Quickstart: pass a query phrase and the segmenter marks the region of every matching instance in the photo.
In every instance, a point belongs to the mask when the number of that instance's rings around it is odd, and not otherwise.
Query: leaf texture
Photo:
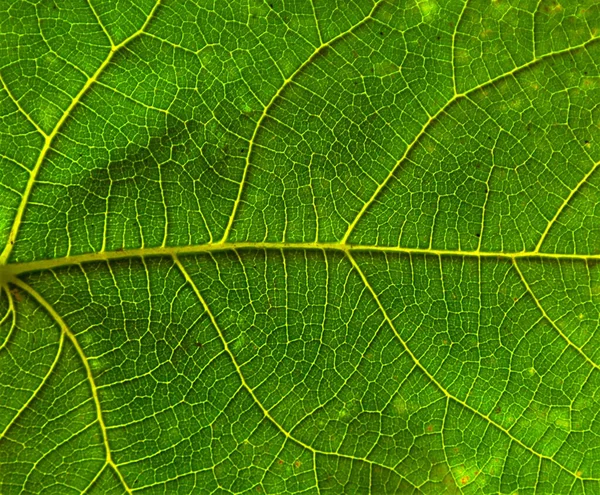
[[[0,493],[177,494],[598,494],[600,490],[600,6],[596,0],[233,0],[228,2],[184,0],[3,0],[0,11]]]

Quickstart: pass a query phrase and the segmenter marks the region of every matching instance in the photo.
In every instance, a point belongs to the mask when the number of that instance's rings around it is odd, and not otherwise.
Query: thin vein
[[[102,30],[105,35],[111,46],[111,47],[115,47],[115,44],[113,40],[106,27],[102,21],[98,13],[93,5],[92,0],[87,0],[87,2],[98,24]]]
[[[451,45],[451,55],[452,59],[451,63],[452,67],[452,75],[454,95],[458,93],[457,89],[456,78],[455,54],[456,48],[456,37],[460,23],[466,10],[468,4],[468,0],[464,0],[462,8],[453,31]]]
[[[239,364],[234,354],[229,347],[228,343],[215,317],[201,293],[198,287],[189,274],[187,270],[175,254],[172,258],[174,262],[200,302],[217,333],[226,353],[227,353],[235,368],[243,387],[253,400],[270,423],[289,440],[312,453],[317,454],[335,456],[355,461],[365,462],[370,465],[379,465],[365,458],[360,458],[350,455],[337,452],[330,452],[322,451],[313,447],[298,439],[279,424],[271,414],[269,410],[265,407],[256,395],[253,389],[247,382]],[[390,469],[409,483],[404,477],[391,468],[382,465],[386,469]]]
[[[42,136],[47,137],[47,135],[41,128],[23,108],[20,104],[18,100],[12,93],[6,84],[3,78],[0,73],[0,82],[3,88],[6,92],[10,99],[15,105],[19,111],[34,127]]]
[[[584,43],[562,50],[551,52],[515,68],[510,71],[489,80],[462,93],[457,93],[432,116],[429,117],[419,132],[407,147],[401,157],[392,168],[386,178],[381,182],[368,200],[363,205],[354,219],[349,225],[343,238],[342,243],[347,242],[354,229],[367,210],[379,196],[382,191],[392,179],[398,169],[404,162],[408,156],[426,133],[433,123],[437,121],[440,116],[447,111],[449,107],[457,101],[484,88],[494,84],[499,81],[514,75],[549,58],[568,53],[581,49],[598,40],[600,37],[594,37]]]
[[[44,298],[31,286],[19,279],[15,278],[11,282],[26,292],[38,302],[61,328],[62,335],[67,337],[74,347],[81,360],[85,370],[92,394],[97,416],[97,420],[100,427],[106,454],[106,461],[116,472],[127,493],[132,493],[123,476],[112,458],[107,432],[107,428],[104,421],[100,400],[98,395],[98,391],[89,362],[84,352],[77,339],[61,317],[50,303]]]
[[[11,294],[8,285],[1,285],[0,290],[4,291],[6,295],[8,304],[7,309],[4,315],[0,320],[0,326],[1,326],[6,322],[10,315],[14,310],[14,306]]]
[[[31,171],[27,166],[20,162],[2,153],[0,153],[0,158],[8,161],[15,164],[16,165],[28,173],[32,172]],[[13,192],[20,197],[21,193],[21,192],[8,187],[6,184],[2,184],[2,186]]]
[[[587,172],[577,185],[573,188],[569,194],[564,200],[553,217],[548,223],[537,244],[533,252],[539,252],[542,245],[552,227],[556,222],[558,218],[574,196],[588,181],[593,174],[597,169],[600,164],[600,160],[592,165],[591,169]]]
[[[537,54],[537,50],[536,31],[535,20],[536,16],[539,11],[540,6],[544,0],[537,0],[537,3],[532,15],[533,19],[533,31],[532,42],[533,48],[532,53],[534,54],[534,58]]]
[[[321,31],[316,11],[315,4],[314,0],[310,0],[310,3],[312,8],[313,16],[315,21],[315,25],[319,40],[319,42],[322,46],[323,40]]]
[[[552,457],[540,453],[534,450],[519,439],[511,434],[506,428],[492,420],[489,416],[482,413],[459,398],[451,394],[442,385],[420,362],[416,355],[412,352],[407,344],[397,330],[375,291],[368,281],[364,273],[352,255],[349,252],[347,255],[352,265],[369,291],[386,321],[396,337],[417,366],[440,391],[448,398],[454,401],[477,416],[483,419],[493,426],[507,435],[510,439],[535,456],[549,460],[566,472],[577,478],[577,474],[568,469]]]
[[[32,402],[37,396],[40,391],[44,386],[54,370],[61,356],[64,343],[64,333],[61,332],[58,348],[54,359],[50,367],[44,376],[36,389],[35,389],[27,400],[12,418],[5,428],[0,434],[0,440],[5,437],[6,434],[12,426],[16,424],[16,422],[23,412],[27,410]]]
[[[0,321],[0,326],[4,325],[10,316],[12,315],[12,319],[11,326],[5,337],[3,341],[0,345],[0,351],[5,348],[9,341],[16,327],[16,310],[13,297],[8,284],[2,284],[0,289],[5,292],[7,299],[8,304],[6,313]]]
[[[596,363],[578,346],[573,342],[567,336],[547,313],[543,307],[540,301],[535,294],[524,275],[517,262],[517,260],[513,260],[513,264],[526,290],[530,295],[546,321],[548,321],[551,325],[560,335],[568,345],[576,350],[593,368],[600,369],[600,366]]]
[[[83,495],[89,492],[89,491],[95,484],[102,474],[106,469],[108,465],[106,462],[98,471],[97,473],[92,480],[85,489],[81,492],[82,494]]]
[[[376,9],[385,0],[379,0],[373,7],[369,14],[359,22],[346,31],[339,34],[335,37],[316,48],[313,52],[288,78],[284,79],[282,84],[265,106],[254,128],[249,144],[241,180],[239,184],[238,192],[227,224],[224,233],[220,242],[226,242],[229,236],[238,211],[247,177],[250,166],[251,155],[255,144],[256,138],[263,122],[267,116],[269,111],[280,96],[293,80],[300,73],[325,49],[340,39],[349,34],[369,20],[371,19]]]
[[[442,421],[442,425],[440,434],[442,446],[442,451],[444,455],[444,460],[450,471],[451,476],[454,481],[456,486],[458,486],[457,481],[454,475],[451,471],[451,465],[447,453],[447,447],[445,442],[444,433],[446,429],[446,422],[448,415],[450,399],[447,395],[446,398],[446,404]]]
[[[52,132],[45,137],[44,144],[34,167],[30,172],[30,176],[28,181],[19,206],[17,210],[13,224],[10,231],[8,240],[3,251],[0,255],[0,265],[5,264],[11,252],[22,223],[22,219],[32,191],[42,165],[51,147],[53,140],[75,107],[100,75],[115,54],[115,50],[111,50],[106,58],[94,74],[86,82],[59,120]]]
[[[128,43],[141,34],[150,21],[160,3],[159,0],[154,6],[140,30],[133,34],[118,45],[112,47],[107,56],[93,75],[89,78],[61,116],[51,133],[45,136],[44,144],[34,167],[30,172],[30,176],[14,219],[9,235],[8,240],[0,256],[0,265],[5,265],[11,253],[22,223],[23,216],[30,197],[43,163],[52,145],[54,139],[75,108],[79,104],[83,97],[98,79],[110,62],[116,53]]]

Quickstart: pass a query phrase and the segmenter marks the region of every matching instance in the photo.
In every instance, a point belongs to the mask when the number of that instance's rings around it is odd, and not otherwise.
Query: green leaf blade
[[[10,22],[0,25],[0,403],[0,492],[5,493],[507,493],[595,493],[600,489],[599,396],[600,257],[598,116],[600,56],[598,7],[592,2],[374,1],[218,2],[213,5],[167,0],[157,3],[55,2],[2,7]]]

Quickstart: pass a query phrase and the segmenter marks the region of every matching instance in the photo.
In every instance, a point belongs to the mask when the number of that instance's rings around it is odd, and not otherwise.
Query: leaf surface
[[[594,494],[600,491],[600,7],[596,0],[352,0],[191,2],[186,0],[63,0],[31,2],[0,1],[0,352],[0,493],[127,493]]]

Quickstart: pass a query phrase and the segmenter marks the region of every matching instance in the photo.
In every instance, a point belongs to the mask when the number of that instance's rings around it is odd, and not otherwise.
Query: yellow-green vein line
[[[551,228],[555,223],[558,218],[563,211],[570,202],[573,197],[589,179],[596,170],[600,164],[600,160],[599,162],[594,163],[590,169],[583,177],[576,186],[572,189],[568,195],[564,200],[554,216],[548,223],[537,244],[533,252],[539,252],[539,251]]]
[[[15,276],[23,273],[69,266],[75,266],[87,263],[115,261],[136,258],[159,257],[167,257],[219,252],[252,250],[333,251],[346,253],[357,252],[439,256],[514,260],[523,259],[577,260],[581,261],[600,260],[600,254],[575,254],[520,252],[508,252],[445,250],[422,248],[406,248],[390,246],[357,245],[349,244],[317,242],[300,243],[285,242],[232,242],[183,246],[138,248],[73,255],[60,258],[40,260],[18,263],[13,263],[0,267],[0,278]]]
[[[143,33],[150,22],[154,17],[156,11],[160,5],[162,0],[157,0],[157,1],[152,8],[141,27],[134,33],[124,40],[118,45],[115,46],[114,50],[117,51],[131,41],[139,36]]]
[[[518,265],[517,260],[513,260],[513,264],[525,288],[542,314],[545,320],[549,322],[551,326],[555,329],[568,345],[573,348],[593,367],[600,370],[600,366],[593,361],[587,355],[582,349],[569,339],[555,322],[550,317],[542,306],[541,302],[537,297],[527,281],[522,271]]]
[[[11,293],[9,285],[7,284],[1,286],[1,288],[5,293],[7,298],[8,304],[7,311],[4,316],[0,322],[0,326],[4,324],[8,319],[12,313],[12,319],[11,326],[4,340],[0,345],[0,352],[7,345],[16,327],[16,310],[12,293]]]
[[[364,458],[360,458],[350,455],[337,452],[330,452],[322,451],[311,446],[296,438],[278,423],[267,408],[266,409],[247,382],[234,354],[231,350],[225,337],[216,319],[199,289],[177,256],[173,254],[172,258],[185,280],[192,290],[198,299],[216,331],[222,344],[234,367],[243,387],[253,400],[262,413],[277,430],[283,434],[285,438],[289,440],[312,453],[330,456],[336,456],[355,461],[364,462],[370,465],[376,464],[374,462]],[[386,469],[393,471],[404,479],[404,477],[398,473],[393,468],[386,466],[382,466]]]
[[[33,169],[31,170],[29,178],[9,234],[8,240],[3,251],[0,255],[0,265],[6,264],[11,252],[21,226],[23,216],[35,183],[39,174],[42,165],[51,147],[53,140],[71,113],[111,60],[116,52],[113,48],[95,73],[90,77],[65,111],[50,134],[46,135],[44,144]]]
[[[108,466],[108,463],[105,462],[104,464],[98,471],[92,480],[85,489],[81,492],[82,494],[83,495],[87,493],[94,485]]]
[[[98,13],[93,5],[92,0],[87,0],[87,2],[98,24],[108,40],[110,44],[114,49],[115,45],[112,38],[108,32]]]
[[[96,410],[97,419],[101,432],[106,453],[106,461],[116,472],[127,492],[132,493],[130,489],[112,458],[106,427],[103,417],[100,401],[97,388],[89,362],[84,352],[77,339],[61,317],[50,303],[38,293],[35,289],[16,277],[12,282],[26,292],[41,305],[60,327],[63,335],[67,337],[73,345],[83,364],[87,376]]]
[[[18,100],[12,93],[4,81],[4,80],[0,74],[0,82],[2,86],[8,95],[10,99],[15,105],[20,112],[35,128],[40,134],[46,138],[47,135],[41,128],[24,109],[23,109]]]
[[[315,4],[314,0],[310,0],[313,16],[315,20],[315,25],[317,34],[319,39],[319,42],[322,46],[323,42],[323,41],[318,19],[316,11]]]
[[[407,146],[404,152],[400,158],[392,168],[385,179],[380,183],[371,196],[363,205],[354,219],[349,225],[341,242],[346,243],[354,229],[367,210],[372,204],[391,180],[400,166],[404,162],[426,132],[435,121],[453,104],[457,101],[465,97],[482,89],[492,85],[497,82],[524,70],[545,60],[562,54],[569,53],[587,46],[600,38],[596,37],[576,46],[543,55],[543,56],[532,60],[509,71],[461,93],[457,93],[432,116],[430,116],[416,136]]]
[[[13,307],[13,303],[12,298],[8,285],[0,285],[0,290],[4,291],[6,295],[8,304],[7,309],[4,315],[0,320],[0,326],[4,324],[8,318],[14,308]]]
[[[11,427],[20,416],[29,406],[46,383],[56,366],[61,356],[64,343],[64,333],[61,331],[58,348],[54,359],[50,367],[38,386],[31,394],[27,400],[17,412],[5,428],[0,434],[0,439],[4,438],[6,434]]]
[[[244,167],[236,198],[223,235],[220,242],[223,243],[227,241],[238,211],[247,177],[250,166],[251,157],[259,130],[269,111],[280,96],[298,74],[304,70],[308,65],[312,61],[324,50],[340,39],[351,33],[370,19],[371,19],[375,11],[384,0],[379,0],[374,5],[368,15],[359,22],[330,40],[317,47],[309,57],[288,77],[283,82],[279,88],[264,107],[261,115],[257,121],[250,139]]]
[[[35,183],[39,174],[42,165],[52,145],[54,139],[74,109],[79,103],[92,85],[96,82],[116,53],[130,41],[138,36],[144,30],[160,3],[160,0],[154,6],[150,14],[139,31],[135,33],[118,45],[111,48],[107,56],[95,72],[86,82],[69,105],[58,121],[51,133],[45,136],[45,140],[35,165],[31,172],[13,222],[9,235],[8,240],[0,256],[0,266],[6,264],[11,252],[21,226],[23,216]]]
[[[454,96],[458,93],[457,89],[456,78],[456,59],[455,55],[456,47],[456,36],[465,11],[469,0],[464,0],[463,5],[452,34],[451,48],[452,52],[451,55],[452,75]]]
[[[428,378],[445,396],[454,401],[477,416],[483,419],[493,426],[507,435],[510,439],[535,456],[546,459],[556,464],[556,465],[576,478],[580,478],[577,474],[571,471],[553,458],[537,452],[513,435],[505,428],[491,419],[488,415],[484,414],[468,404],[468,403],[453,395],[443,387],[419,360],[406,343],[397,330],[375,291],[368,281],[364,273],[352,255],[348,252],[348,257],[352,265],[357,272],[373,298],[387,323],[405,350],[413,360],[417,366]]]

